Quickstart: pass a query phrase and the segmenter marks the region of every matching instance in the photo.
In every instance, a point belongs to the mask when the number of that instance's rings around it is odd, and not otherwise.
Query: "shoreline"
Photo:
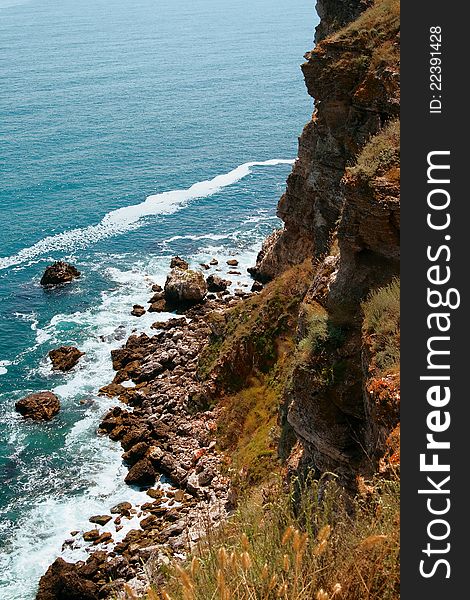
[[[200,381],[197,374],[197,358],[209,340],[211,329],[204,318],[213,311],[222,313],[252,295],[237,287],[234,293],[208,294],[204,302],[186,310],[178,311],[166,321],[159,321],[157,312],[152,335],[144,333],[132,334],[120,349],[112,351],[111,359],[116,373],[113,381],[100,389],[99,394],[117,400],[118,404],[104,415],[97,433],[120,443],[123,450],[123,460],[128,470],[125,480],[135,490],[146,492],[140,504],[123,502],[121,507],[110,507],[106,515],[88,515],[101,517],[102,526],[90,523],[89,531],[73,531],[62,547],[62,551],[84,545],[90,557],[72,564],[60,557],[55,560],[41,579],[37,598],[47,598],[48,590],[65,571],[72,571],[84,585],[95,586],[101,598],[117,592],[127,583],[138,593],[142,593],[148,585],[148,576],[141,562],[151,558],[152,565],[167,563],[170,555],[182,558],[204,534],[207,526],[216,527],[234,508],[229,478],[223,472],[223,455],[216,450],[216,435],[218,407],[210,407],[211,385]],[[228,270],[237,271],[237,266],[229,266]],[[151,366],[159,359],[157,370]]]

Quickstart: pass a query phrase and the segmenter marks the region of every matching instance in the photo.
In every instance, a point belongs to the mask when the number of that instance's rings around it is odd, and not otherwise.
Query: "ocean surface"
[[[0,0],[0,599],[27,600],[34,598],[39,577],[58,554],[73,561],[87,556],[80,543],[60,549],[72,530],[84,530],[90,515],[106,512],[116,502],[129,499],[138,503],[143,493],[125,487],[120,445],[94,435],[101,416],[117,402],[97,396],[97,390],[113,378],[109,350],[119,347],[134,329],[147,331],[157,315],[147,314],[139,320],[129,314],[134,303],[147,303],[151,283],[164,283],[171,256],[179,254],[195,265],[218,257],[224,275],[227,258],[238,258],[242,276],[230,276],[235,286],[250,284],[245,268],[253,263],[263,238],[276,226],[275,207],[297,152],[297,138],[312,109],[299,67],[304,52],[311,48],[317,18],[312,0],[59,0]],[[61,399],[62,411],[48,424],[24,422],[14,411],[15,400],[37,390],[53,390]],[[84,273],[81,279],[60,289],[44,291],[38,282],[47,264],[64,257]],[[78,367],[67,375],[52,373],[46,352],[62,344],[74,344],[87,353]]]

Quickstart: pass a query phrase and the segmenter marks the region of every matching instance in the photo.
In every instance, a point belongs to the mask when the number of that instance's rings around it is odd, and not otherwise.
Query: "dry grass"
[[[399,481],[376,481],[366,487],[367,492],[353,499],[349,497],[332,481],[325,483],[310,481],[301,487],[286,489],[280,482],[273,483],[259,498],[244,503],[234,517],[218,530],[208,532],[207,538],[183,564],[174,562],[165,573],[167,582],[166,590],[154,590],[147,599],[176,600],[271,600],[280,598],[286,600],[397,600],[399,584]]]
[[[363,333],[369,337],[371,349],[374,355],[374,361],[380,373],[395,372],[399,371],[400,353],[400,281],[396,277],[390,284],[372,293],[362,306],[364,314]]]
[[[370,180],[374,177],[384,175],[397,170],[399,178],[400,154],[400,121],[397,119],[390,122],[375,136],[365,145],[358,157],[355,165],[347,169],[347,176],[358,177],[366,180]]]
[[[349,41],[360,40],[361,44],[366,46],[375,47],[382,40],[396,34],[400,28],[400,4],[399,0],[375,0],[374,4],[360,15],[357,19],[333,35],[332,39],[340,41]]]

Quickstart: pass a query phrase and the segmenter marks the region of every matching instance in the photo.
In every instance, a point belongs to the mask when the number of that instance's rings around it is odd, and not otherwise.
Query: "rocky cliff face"
[[[277,215],[284,221],[284,227],[267,238],[252,274],[260,281],[269,281],[293,265],[312,259],[315,266],[313,281],[304,299],[298,321],[298,338],[303,350],[284,393],[288,421],[303,446],[303,463],[320,471],[336,471],[348,479],[352,473],[374,470],[386,449],[387,434],[397,425],[399,388],[396,375],[385,368],[377,376],[385,375],[380,397],[388,399],[377,409],[378,396],[372,392],[371,374],[374,357],[364,337],[362,304],[372,290],[388,285],[399,272],[399,5],[397,0],[378,0],[374,2],[327,0],[318,2],[317,7],[321,20],[316,32],[317,47],[305,55],[306,61],[302,66],[308,92],[315,100],[315,109],[299,140],[299,155],[278,205]]]

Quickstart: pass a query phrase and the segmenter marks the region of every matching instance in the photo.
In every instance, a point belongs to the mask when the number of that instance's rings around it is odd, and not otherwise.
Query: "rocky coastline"
[[[37,600],[50,600],[54,598],[105,598],[122,591],[126,584],[140,594],[148,585],[148,565],[142,566],[149,558],[154,569],[174,556],[183,557],[210,528],[217,526],[235,507],[234,493],[224,467],[224,456],[217,448],[216,432],[219,407],[213,403],[216,384],[198,377],[198,359],[213,333],[206,317],[209,313],[221,316],[253,294],[238,287],[235,294],[226,290],[229,282],[209,273],[206,284],[201,271],[192,271],[178,256],[172,259],[165,292],[155,284],[149,289],[149,306],[161,302],[155,313],[172,308],[178,312],[167,321],[154,321],[154,335],[133,334],[121,348],[112,351],[110,359],[116,372],[114,380],[98,392],[120,402],[105,414],[97,432],[119,443],[123,451],[122,458],[128,468],[126,483],[144,491],[146,500],[137,506],[124,502],[110,509],[109,515],[90,515],[90,531],[72,532],[63,547],[73,548],[81,537],[88,545],[89,559],[72,564],[58,557],[40,580]],[[126,522],[132,523],[125,536],[119,534]],[[178,282],[186,282],[175,295]],[[81,353],[65,351],[75,357]]]

